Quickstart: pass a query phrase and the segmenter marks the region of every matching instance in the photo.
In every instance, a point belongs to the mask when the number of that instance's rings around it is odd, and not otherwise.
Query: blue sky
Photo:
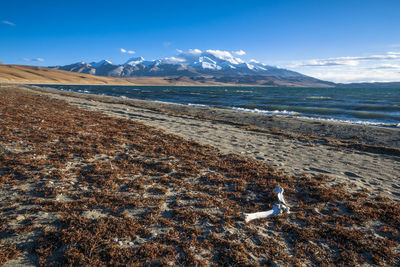
[[[122,63],[134,56],[142,56],[148,59],[170,57],[176,55],[178,50],[201,49],[199,50],[216,49],[230,52],[243,50],[246,54],[239,56],[246,61],[253,59],[272,65],[276,65],[294,70],[323,79],[342,82],[361,81],[400,81],[400,1],[382,0],[371,1],[367,0],[334,0],[330,1],[294,0],[202,1],[100,1],[43,1],[1,0],[0,17],[0,62],[8,64],[25,64],[43,66],[62,65],[80,61],[90,62],[108,59],[117,64]],[[121,52],[122,47],[126,52]]]

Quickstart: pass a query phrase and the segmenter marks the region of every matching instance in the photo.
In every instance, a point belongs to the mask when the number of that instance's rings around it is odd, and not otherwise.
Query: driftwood
[[[285,201],[283,194],[284,190],[284,189],[280,187],[278,187],[274,189],[274,191],[277,195],[279,203],[273,206],[274,207],[270,210],[262,212],[250,213],[246,213],[244,214],[246,223],[247,222],[257,219],[262,218],[266,218],[283,213],[287,213],[288,214],[290,213],[290,209]]]

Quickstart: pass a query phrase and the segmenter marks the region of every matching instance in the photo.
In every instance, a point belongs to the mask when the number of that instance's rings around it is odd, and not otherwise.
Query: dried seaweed
[[[327,186],[327,176],[288,176],[263,162],[236,155],[222,155],[215,148],[198,144],[131,120],[112,118],[100,113],[85,111],[64,102],[22,91],[0,88],[0,145],[5,152],[0,153],[0,239],[4,243],[16,236],[31,237],[36,245],[33,253],[37,256],[39,265],[133,265],[140,264],[205,265],[220,264],[259,265],[273,263],[288,265],[308,264],[315,265],[329,264],[348,265],[368,264],[387,265],[399,265],[399,245],[400,205],[388,199],[372,196],[367,192],[348,191],[346,185]],[[257,220],[248,224],[244,222],[243,213],[270,209],[277,199],[272,190],[278,186],[283,187],[293,213],[275,218]],[[1,245],[0,261],[18,257],[19,250],[28,252],[28,248],[21,243],[17,246]]]

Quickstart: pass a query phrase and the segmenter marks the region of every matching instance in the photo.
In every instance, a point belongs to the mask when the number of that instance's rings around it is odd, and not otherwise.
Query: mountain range
[[[185,52],[182,51],[177,57],[173,57],[153,60],[146,60],[142,57],[134,57],[122,64],[114,64],[107,60],[102,60],[98,62],[80,62],[68,65],[51,67],[56,69],[80,73],[121,78],[154,77],[162,77],[172,80],[180,81],[184,79],[199,83],[208,83],[213,82],[233,84],[272,86],[298,86],[329,87],[334,86],[334,83],[320,80],[300,73],[277,67],[267,65],[254,60],[246,62],[239,58],[233,56],[226,51],[214,50],[201,51],[196,49]]]

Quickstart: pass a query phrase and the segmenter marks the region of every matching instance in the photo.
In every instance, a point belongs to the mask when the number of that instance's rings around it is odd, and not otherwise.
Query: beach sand
[[[13,85],[1,85],[0,134],[0,265],[21,266],[55,264],[88,265],[124,265],[137,263],[191,265],[229,264],[250,265],[267,264],[289,266],[332,264],[353,265],[399,265],[400,186],[399,181],[399,130],[341,124],[284,117],[259,115],[232,111],[81,94]],[[272,191],[277,186],[283,187],[292,213],[245,223],[244,213],[268,210],[278,201]]]
[[[335,178],[340,182],[353,183],[357,189],[366,188],[374,194],[381,194],[400,202],[400,129],[346,124],[289,117],[249,113],[205,107],[181,105],[139,100],[133,100],[68,92],[54,91],[34,88],[47,96],[65,101],[84,109],[102,112],[111,116],[133,119],[194,141],[215,146],[225,154],[234,153],[264,161],[290,175],[297,175],[304,172],[311,174],[326,174]],[[363,144],[368,146],[357,149],[355,144]],[[256,131],[247,125],[258,127]],[[376,148],[370,152],[371,148]]]

